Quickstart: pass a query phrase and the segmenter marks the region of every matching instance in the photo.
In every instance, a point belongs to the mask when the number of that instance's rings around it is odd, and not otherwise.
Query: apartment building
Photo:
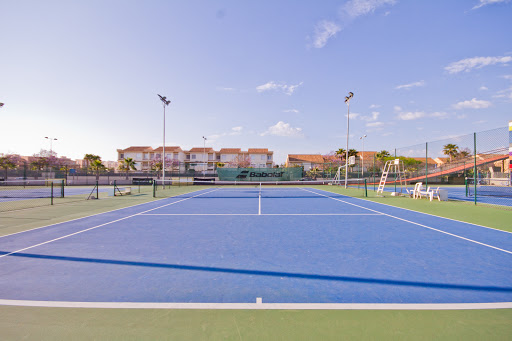
[[[190,170],[201,171],[214,171],[218,162],[226,164],[226,167],[236,167],[237,165],[249,167],[262,168],[269,168],[273,167],[273,151],[270,151],[266,148],[250,148],[246,151],[242,151],[241,148],[223,148],[217,151],[210,147],[195,147],[189,150],[184,150],[177,146],[165,146],[166,164],[166,169],[182,172]],[[140,171],[147,171],[151,170],[152,162],[162,158],[163,151],[163,147],[154,148],[147,146],[134,146],[124,149],[117,149],[118,157],[118,164],[121,165],[125,158],[131,158],[136,162],[135,167]]]

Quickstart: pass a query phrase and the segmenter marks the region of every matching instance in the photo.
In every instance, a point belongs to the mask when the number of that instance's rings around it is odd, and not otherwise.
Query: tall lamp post
[[[361,161],[361,177],[364,178],[364,140],[367,136],[366,134],[359,138],[362,140],[362,148]]]
[[[353,92],[349,92],[348,96],[345,97],[345,102],[347,105],[347,134],[346,153],[346,158],[345,177],[345,189],[347,188],[348,182],[348,166],[349,158],[348,160],[349,140],[349,113],[350,115],[349,107],[350,101],[353,97],[354,96]]]
[[[50,156],[54,155],[53,154],[52,144],[54,140],[57,140],[57,138],[47,137],[44,138],[50,140]]]
[[[202,136],[204,144],[203,155],[204,164],[203,173],[203,177],[205,177],[205,173],[207,166],[207,161],[205,149],[205,143],[207,139],[205,136]]]
[[[159,97],[163,104],[164,113],[163,118],[163,143],[162,162],[162,175],[163,185],[165,188],[165,109],[171,102],[171,101],[166,99],[166,96],[162,96],[158,94]]]

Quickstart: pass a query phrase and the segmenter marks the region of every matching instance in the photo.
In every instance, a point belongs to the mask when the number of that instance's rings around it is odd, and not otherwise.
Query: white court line
[[[138,214],[144,216],[255,216],[259,215],[264,216],[380,216],[383,214],[375,213],[356,213],[352,214],[344,213],[277,213],[273,214],[271,213],[267,214],[263,214],[259,213],[258,214],[252,213],[203,213],[175,213],[169,214],[161,213],[163,214],[153,213],[147,214]]]
[[[48,225],[38,227],[13,233],[0,236],[0,238],[3,238],[32,231],[57,225],[75,221],[81,219],[85,219],[96,216],[113,212],[144,205],[150,204],[155,202],[160,201],[171,199],[184,195],[203,190],[201,189],[199,190],[193,191],[186,193],[168,197],[132,205],[119,208],[86,216],[68,220]],[[34,209],[32,208],[26,208],[24,209],[1,212],[0,215],[4,213],[7,214],[14,212],[25,210]],[[114,199],[114,197],[103,198],[102,200]]]
[[[292,309],[303,310],[445,310],[508,309],[512,308],[512,302],[476,303],[423,303],[419,304],[409,303],[264,303],[260,302],[254,303],[190,303],[130,302],[82,302],[60,301],[44,301],[14,300],[0,299],[0,305],[13,306],[38,307],[81,308],[124,309],[227,309],[232,310],[236,309],[243,310],[247,309],[260,310],[288,310]]]
[[[43,245],[56,241],[89,231],[94,229],[108,225],[117,222],[131,218],[148,212],[168,206],[173,205],[180,202],[194,198],[198,196],[210,193],[217,190],[216,189],[211,191],[198,194],[194,196],[190,197],[174,202],[167,204],[148,210],[135,214],[118,219],[89,228],[73,233],[63,236],[47,241],[37,244],[5,254],[0,256],[0,258],[6,257],[10,255],[24,251],[30,249]]]
[[[314,192],[306,189],[302,189],[304,190],[322,196],[354,206],[368,210],[374,212],[376,212],[389,217],[406,222],[426,228],[435,231],[455,237],[461,239],[474,243],[504,252],[512,255],[512,251],[507,250],[503,249],[487,244],[480,242],[467,238],[441,230],[425,225],[415,222],[401,218],[372,209],[355,204],[326,195],[319,193]]]

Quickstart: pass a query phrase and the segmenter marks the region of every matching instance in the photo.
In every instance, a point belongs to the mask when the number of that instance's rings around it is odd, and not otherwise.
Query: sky
[[[348,108],[344,101],[349,92],[355,93],[350,102],[349,148],[362,150],[362,135],[366,150],[387,150],[505,126],[512,117],[512,2],[508,0],[377,0],[319,1],[275,0],[248,1],[236,0],[203,1],[65,0],[0,0],[0,102],[5,104],[0,110],[0,153],[33,154],[50,147],[50,138],[54,139],[51,147],[59,155],[77,159],[88,153],[100,155],[104,161],[118,159],[116,150],[134,146],[160,147],[163,142],[163,105],[157,93],[172,101],[166,109],[166,146],[177,145],[187,149],[205,145],[214,148],[270,148],[276,163],[284,163],[287,154],[325,154],[346,146]]]

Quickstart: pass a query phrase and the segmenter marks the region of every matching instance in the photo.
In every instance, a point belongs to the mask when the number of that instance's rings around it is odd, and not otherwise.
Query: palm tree
[[[100,156],[92,154],[85,154],[83,159],[86,161],[86,168],[90,168],[89,167],[93,161],[98,160],[102,159],[101,158]]]
[[[379,160],[383,161],[385,158],[390,157],[390,153],[388,151],[384,150],[381,151],[377,153],[376,154],[376,158]]]
[[[339,157],[341,162],[342,161],[343,161],[346,155],[346,150],[342,148],[339,148],[335,153],[335,155]]]
[[[101,160],[93,160],[90,165],[89,168],[96,173],[96,180],[99,180],[99,175],[101,171],[106,170],[106,167],[102,164]]]
[[[443,146],[443,152],[444,154],[449,156],[450,158],[450,163],[452,160],[452,158],[456,157],[458,154],[458,146],[455,144],[447,144]]]
[[[128,175],[130,170],[136,170],[136,166],[135,168],[136,162],[131,158],[126,158],[123,160],[123,164],[119,166],[119,169],[122,170],[126,171],[126,180],[128,180]]]

